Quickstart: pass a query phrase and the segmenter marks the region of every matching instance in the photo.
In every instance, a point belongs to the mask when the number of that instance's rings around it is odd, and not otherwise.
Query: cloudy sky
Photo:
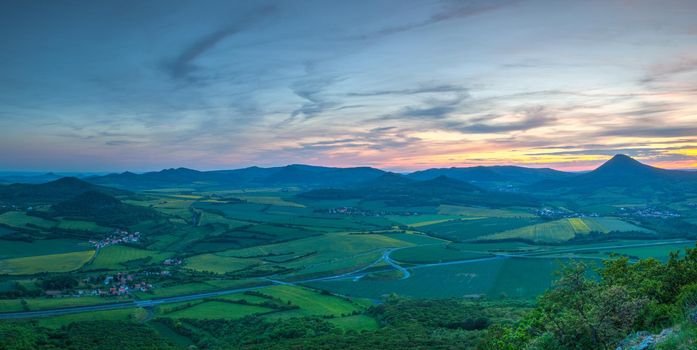
[[[680,169],[697,166],[697,1],[513,1],[503,0],[459,1],[173,1],[38,1],[8,0],[0,2],[0,170],[140,171],[182,166],[204,170],[299,163],[336,166],[372,166],[401,171],[431,167],[509,164],[577,170],[592,167],[615,153],[626,153],[652,164]]]

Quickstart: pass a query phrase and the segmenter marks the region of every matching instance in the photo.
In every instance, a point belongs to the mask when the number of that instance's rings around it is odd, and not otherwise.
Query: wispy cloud
[[[196,69],[195,60],[205,53],[213,48],[223,40],[256,24],[268,17],[276,11],[276,7],[270,5],[258,8],[244,15],[240,21],[231,24],[203,36],[185,48],[180,52],[174,58],[163,63],[164,70],[174,79],[194,79],[192,74]]]
[[[460,125],[453,125],[454,128],[464,133],[498,133],[516,131],[525,131],[548,125],[558,119],[555,116],[551,115],[545,107],[541,106],[535,106],[533,107],[527,107],[522,109],[513,116],[503,116],[484,118],[478,118],[477,122]]]
[[[679,74],[697,71],[697,57],[688,56],[684,57],[680,57],[676,59],[651,66],[646,73],[646,76],[639,81],[646,84],[657,82],[667,79]]]
[[[386,27],[376,31],[358,35],[348,38],[351,39],[373,39],[418,29],[442,22],[459,18],[463,18],[498,9],[512,4],[519,1],[513,0],[484,0],[480,1],[474,0],[468,1],[455,1],[450,3],[442,10],[433,14],[427,18],[420,21],[405,24]]]
[[[469,90],[462,86],[446,84],[436,85],[429,85],[425,84],[418,87],[410,89],[379,90],[375,91],[357,92],[348,93],[347,96],[354,97],[370,97],[375,96],[398,95],[412,95],[432,93],[447,93],[452,92],[461,93],[465,93]]]

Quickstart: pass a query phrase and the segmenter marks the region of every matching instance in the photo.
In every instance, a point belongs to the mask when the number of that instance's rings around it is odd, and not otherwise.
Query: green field
[[[36,227],[41,228],[49,228],[55,226],[57,222],[48,220],[33,216],[25,214],[24,212],[14,211],[10,211],[4,213],[0,215],[0,223],[8,226],[20,228]]]
[[[476,239],[485,236],[492,234],[522,227],[536,223],[537,220],[529,218],[516,218],[512,217],[496,218],[486,217],[488,218],[470,218],[453,220],[446,222],[423,226],[418,228],[421,231],[436,237],[458,242]]]
[[[303,257],[284,263],[284,267],[298,269],[292,276],[329,274],[354,270],[369,264],[379,257],[384,249],[398,247],[409,246],[413,244],[400,240],[394,239],[384,235],[372,234],[326,234],[326,235],[251,248],[228,250],[216,254],[221,256],[240,257],[262,257],[270,255],[296,254]]]
[[[58,254],[43,255],[0,260],[0,274],[19,275],[26,275],[44,272],[68,272],[76,270],[80,268],[92,258],[94,254],[93,250]]]
[[[391,258],[401,263],[413,263],[411,264],[440,262],[480,258],[490,256],[490,254],[467,250],[462,250],[455,245],[441,244],[437,245],[421,246],[407,248],[398,250],[391,254]]]
[[[185,267],[192,270],[201,271],[206,271],[221,274],[234,271],[242,270],[254,264],[257,261],[249,259],[243,259],[212,254],[203,254],[190,257],[186,259]]]
[[[438,213],[442,215],[451,215],[475,217],[485,217],[508,218],[533,218],[537,217],[528,210],[518,209],[496,209],[481,207],[453,206],[455,205],[440,205],[438,208]]]
[[[37,240],[32,242],[18,241],[0,240],[0,259],[32,256],[41,255],[56,254],[74,252],[90,250],[94,249],[92,245],[87,242],[74,239],[51,239],[49,240]]]
[[[306,288],[293,286],[275,286],[260,290],[260,293],[279,299],[284,303],[288,303],[298,306],[299,310],[285,311],[283,317],[294,316],[309,316],[313,315],[326,316],[334,316],[349,315],[355,311],[360,311],[364,309],[366,305],[331,295],[326,295],[314,290]]]
[[[208,301],[193,305],[182,310],[176,311],[166,314],[167,317],[174,318],[208,319],[218,319],[222,318],[227,319],[234,319],[255,314],[262,314],[272,312],[273,309],[252,305],[244,305],[233,303],[214,301]]]
[[[100,249],[95,259],[90,264],[85,267],[86,270],[119,270],[127,268],[131,264],[139,265],[148,264],[157,264],[172,256],[172,253],[147,250],[125,246],[118,245],[114,245]]]
[[[346,295],[377,299],[399,290],[400,295],[419,298],[444,298],[478,296],[483,295],[496,298],[504,295],[515,298],[532,299],[548,288],[551,284],[554,277],[554,271],[558,270],[563,259],[502,259],[415,269],[409,279],[399,279],[377,280],[363,279],[355,281],[349,279],[337,281],[317,282],[309,283],[310,286]]]
[[[577,235],[587,234],[591,232],[609,233],[614,231],[621,232],[641,232],[650,233],[651,231],[634,225],[615,218],[604,217],[606,218],[576,218],[562,219],[528,226],[482,237],[482,239],[491,240],[498,240],[519,239],[537,242],[557,242],[566,241],[572,239]]]

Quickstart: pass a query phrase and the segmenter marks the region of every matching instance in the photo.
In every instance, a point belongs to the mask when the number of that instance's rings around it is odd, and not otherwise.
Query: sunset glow
[[[279,2],[212,2],[204,8],[192,2],[149,1],[145,3],[111,2],[44,3],[41,8],[21,1],[0,4],[0,23],[3,48],[0,52],[0,170],[71,171],[141,171],[183,166],[202,170],[300,163],[333,166],[371,166],[400,171],[437,167],[511,164],[572,170],[591,169],[618,152],[628,154],[645,163],[670,168],[697,168],[697,4],[693,1],[675,1],[669,6],[657,1],[581,1],[449,1]]]

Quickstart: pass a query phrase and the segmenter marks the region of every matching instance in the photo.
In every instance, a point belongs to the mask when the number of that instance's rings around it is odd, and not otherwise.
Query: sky
[[[574,170],[592,169],[615,153],[625,153],[654,166],[697,169],[697,1],[681,1],[524,1],[507,0],[407,1],[222,1],[138,0],[60,1],[4,0],[0,2],[0,171],[146,171],[180,166],[204,170],[301,163],[330,166],[370,166],[397,171],[441,167],[506,164]]]

